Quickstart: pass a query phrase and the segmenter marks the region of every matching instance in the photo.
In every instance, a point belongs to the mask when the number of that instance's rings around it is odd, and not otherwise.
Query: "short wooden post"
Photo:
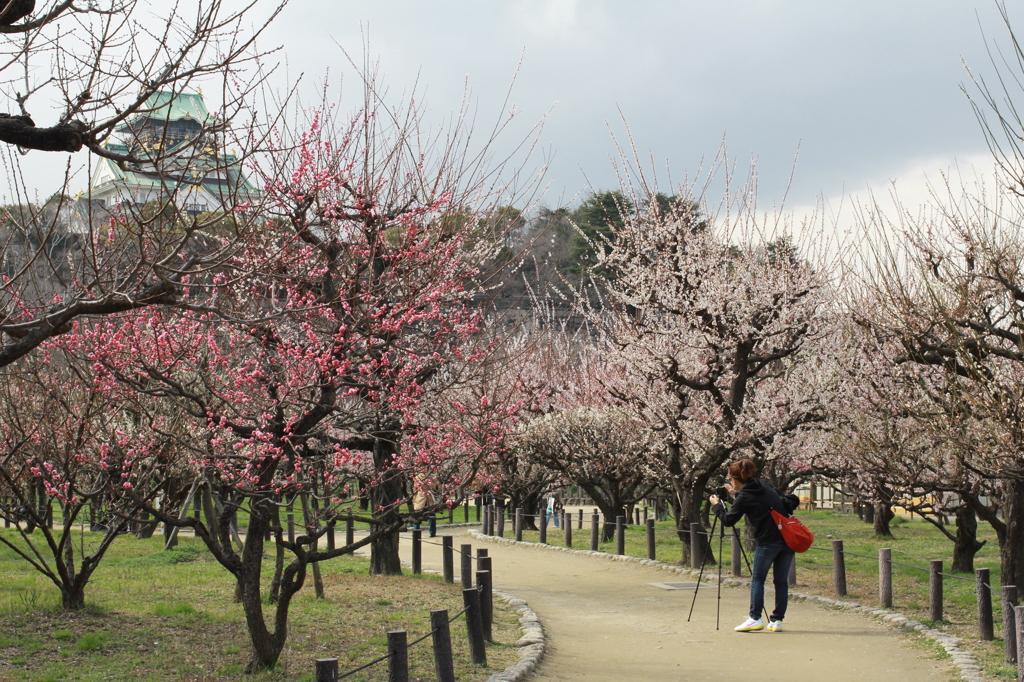
[[[476,575],[477,587],[480,592],[480,601],[482,625],[485,639],[489,641],[493,639],[492,633],[493,611],[493,603],[491,599],[492,578],[489,570],[482,570],[478,569]]]
[[[295,543],[295,537],[294,514],[289,512],[286,517],[287,523],[287,534],[289,543]]]
[[[346,546],[354,544],[354,519],[346,519]]]
[[[315,666],[315,682],[337,682],[339,669],[337,658],[322,658],[316,659]]]
[[[1001,587],[1002,610],[1004,641],[1004,655],[1006,662],[1013,663],[1017,661],[1017,644],[1015,614],[1015,607],[1017,600],[1016,586],[1010,585],[1005,585]]]
[[[472,663],[479,665],[486,665],[487,661],[481,609],[481,603],[480,594],[475,587],[463,588],[464,606],[466,610],[467,632]]]
[[[464,523],[470,523],[470,502],[467,498],[464,502]]]
[[[833,540],[832,545],[833,555],[834,575],[835,595],[841,597],[847,595],[846,573],[845,566],[845,557],[843,549],[843,540]]]
[[[990,577],[990,568],[980,568],[975,570],[976,578],[976,590],[978,605],[979,638],[983,641],[994,641],[994,627],[991,588],[989,583]]]
[[[455,523],[454,518],[454,506],[450,506],[448,510],[448,523],[449,525],[453,525]]]
[[[933,621],[939,621],[943,620],[943,583],[942,568],[943,564],[942,560],[931,560],[930,564],[929,583],[929,619]]]
[[[623,516],[616,516],[616,553],[619,555],[625,555],[624,518]]]
[[[704,544],[701,537],[703,529],[700,523],[690,523],[690,531],[691,567],[698,570],[701,566],[703,561],[703,552]]]
[[[891,552],[891,548],[879,548],[879,604],[880,608],[892,608],[893,601],[892,584],[892,573]]]
[[[497,519],[497,537],[504,538],[505,520],[505,512],[504,508],[495,503],[494,512]]]
[[[742,548],[741,541],[738,534],[734,533],[731,537],[731,568],[733,577],[742,577]]]
[[[540,513],[539,544],[547,544],[547,526],[548,520],[546,510],[542,509]]]
[[[1014,629],[1016,637],[1017,651],[1018,677],[1017,675],[1018,682],[1024,682],[1024,606],[1014,606],[1015,621],[1015,625]]]
[[[563,519],[565,547],[572,548],[572,512],[564,512]]]
[[[648,511],[649,511],[647,506],[645,505],[643,508],[643,520],[644,524],[646,524],[648,520],[649,515]]]
[[[453,657],[448,616],[448,611],[444,609],[430,610],[430,615],[432,639],[432,644],[437,682],[456,682],[453,664]]]
[[[443,578],[446,583],[454,583],[454,564],[453,537],[449,535],[445,535],[440,537],[442,540]]]
[[[578,523],[577,530],[582,530],[584,521],[583,519],[584,515],[583,509],[582,508],[578,510]]]
[[[327,551],[332,551],[336,548],[335,539],[335,525],[333,522],[328,524],[328,528],[326,534]]]
[[[422,573],[422,539],[421,537],[422,531],[415,528],[412,532],[412,570],[413,574],[418,574]]]
[[[475,504],[475,521],[477,522],[481,521],[481,517],[482,499],[477,498],[477,504]]]
[[[403,630],[391,630],[387,632],[389,669],[388,682],[409,682],[408,651],[407,631]]]
[[[460,573],[463,590],[471,588],[473,584],[472,569],[472,544],[461,544],[461,560]]]
[[[518,543],[522,541],[523,529],[523,509],[519,506],[515,511],[515,520],[514,527],[515,539]]]
[[[792,561],[791,561],[788,578],[788,585],[792,587],[796,586],[797,582],[796,565],[796,557],[795,553]]]
[[[650,560],[656,560],[655,523],[653,519],[645,519],[646,530],[647,552],[647,558]]]
[[[639,508],[634,508],[634,525],[641,525],[640,516],[640,512]]]

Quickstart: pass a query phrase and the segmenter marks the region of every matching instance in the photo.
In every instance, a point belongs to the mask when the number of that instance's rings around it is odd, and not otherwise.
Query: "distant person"
[[[415,479],[415,492],[413,500],[413,511],[420,512],[424,510],[428,507],[432,507],[435,503],[434,497],[431,491],[426,486],[426,480],[424,476],[418,475]],[[429,537],[436,537],[436,518],[434,513],[430,513],[428,519]],[[420,522],[418,519],[412,527],[417,530],[420,530]]]
[[[557,491],[553,491],[548,496],[547,513],[548,519],[553,519],[554,527],[559,529],[560,525],[560,513],[563,507],[559,493]]]
[[[713,506],[712,510],[725,527],[732,527],[745,515],[754,527],[756,543],[752,570],[750,611],[748,619],[734,629],[739,632],[759,631],[766,628],[761,616],[764,609],[764,587],[769,568],[773,568],[773,582],[775,589],[775,605],[766,630],[773,632],[781,631],[788,604],[788,576],[796,553],[786,544],[771,515],[772,509],[787,516],[799,506],[799,499],[793,494],[779,495],[770,485],[757,478],[758,468],[750,459],[742,459],[730,465],[728,471],[730,482],[723,487],[736,498],[728,511],[717,495],[711,495],[709,499]]]

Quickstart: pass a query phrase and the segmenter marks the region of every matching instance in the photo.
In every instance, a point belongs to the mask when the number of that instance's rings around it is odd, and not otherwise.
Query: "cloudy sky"
[[[823,195],[831,202],[896,182],[910,197],[919,194],[927,178],[952,167],[988,166],[985,143],[961,84],[969,83],[963,62],[990,78],[995,74],[985,46],[1010,44],[994,0],[631,0],[428,0],[294,0],[263,43],[282,45],[289,80],[301,73],[311,89],[329,66],[335,75],[349,71],[342,47],[359,59],[367,35],[370,55],[379,60],[384,81],[397,93],[418,80],[431,114],[439,118],[459,106],[466,81],[473,88],[481,122],[497,119],[521,57],[523,61],[511,95],[525,128],[547,116],[535,167],[549,160],[544,203],[553,207],[590,188],[603,189],[618,184],[608,158],[614,154],[612,134],[623,135],[622,111],[641,153],[668,165],[677,179],[698,168],[702,158],[713,157],[725,138],[730,155],[742,164],[757,158],[762,206],[782,200],[798,148],[800,153],[786,203],[791,207],[807,206]]]
[[[271,35],[286,48],[291,73],[319,74],[335,56],[337,71],[343,65],[338,44],[358,54],[366,32],[371,54],[379,58],[385,81],[397,90],[410,85],[418,75],[431,110],[439,115],[457,106],[467,78],[477,96],[482,119],[497,116],[521,55],[524,60],[511,97],[526,121],[532,122],[549,113],[541,141],[550,158],[546,203],[557,204],[589,186],[603,189],[617,184],[608,158],[615,152],[610,130],[622,135],[621,109],[642,153],[668,163],[677,178],[697,168],[702,157],[713,157],[725,138],[729,153],[743,164],[756,157],[763,203],[782,200],[795,156],[800,151],[788,199],[791,206],[812,203],[818,194],[832,199],[871,188],[884,190],[891,179],[915,193],[926,172],[987,162],[985,142],[961,85],[969,82],[964,62],[988,77],[995,75],[985,45],[1008,46],[1008,36],[993,0],[858,0],[823,2],[819,0],[621,1],[617,0],[395,1],[297,0]]]

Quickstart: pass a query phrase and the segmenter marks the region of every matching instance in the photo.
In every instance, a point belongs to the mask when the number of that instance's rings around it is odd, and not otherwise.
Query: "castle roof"
[[[197,93],[177,93],[170,91],[157,91],[148,98],[143,108],[129,121],[121,125],[117,130],[121,132],[129,130],[132,125],[146,119],[152,119],[162,122],[173,122],[181,120],[193,120],[203,124],[213,123],[214,118],[207,108],[202,95]]]

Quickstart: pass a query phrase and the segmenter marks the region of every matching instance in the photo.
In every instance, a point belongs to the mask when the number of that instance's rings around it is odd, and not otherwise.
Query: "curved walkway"
[[[651,566],[529,546],[484,542],[469,536],[468,529],[445,529],[454,539],[456,551],[464,543],[487,548],[493,564],[494,586],[526,600],[539,616],[548,640],[547,652],[531,682],[597,681],[601,682],[757,679],[762,682],[891,680],[931,682],[958,679],[948,661],[929,659],[936,649],[911,646],[911,638],[874,619],[791,599],[784,633],[734,633],[732,628],[747,616],[748,589],[722,586],[720,629],[716,630],[717,585],[701,585],[691,621],[687,621],[693,590],[665,590],[648,583],[694,581],[690,578]],[[423,566],[439,571],[441,567],[441,547],[423,543]],[[408,547],[403,547],[403,556],[412,556]],[[454,569],[459,572],[458,554]]]

